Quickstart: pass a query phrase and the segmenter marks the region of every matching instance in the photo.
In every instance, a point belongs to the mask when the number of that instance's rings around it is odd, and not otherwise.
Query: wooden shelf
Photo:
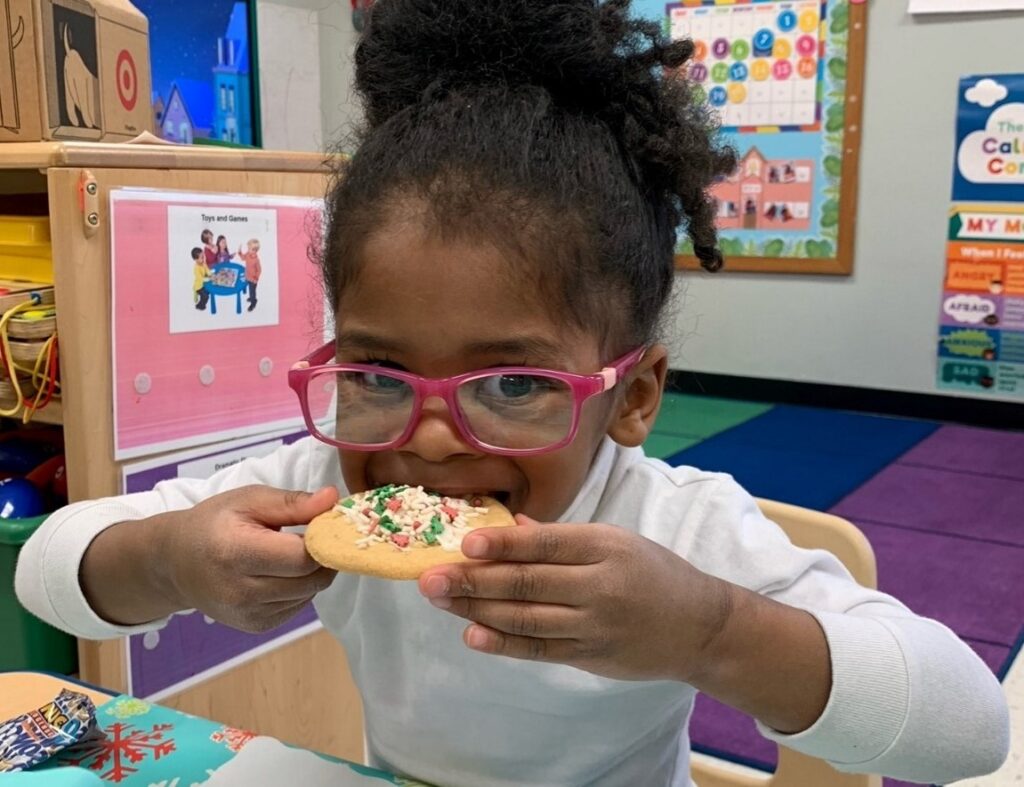
[[[170,169],[328,173],[336,160],[321,154],[161,144],[66,142],[38,142],[34,143],[3,143],[0,147],[0,170],[48,169],[54,167],[82,167],[124,169]]]

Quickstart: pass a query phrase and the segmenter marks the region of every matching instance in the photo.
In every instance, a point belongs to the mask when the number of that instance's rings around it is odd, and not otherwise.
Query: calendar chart
[[[670,35],[673,40],[691,38],[695,44],[695,53],[689,67],[689,78],[706,96],[709,103],[719,114],[724,130],[770,132],[803,132],[819,130],[822,118],[820,92],[823,73],[823,21],[826,17],[826,3],[821,0],[759,0],[722,3],[717,0],[687,0],[666,6]]]

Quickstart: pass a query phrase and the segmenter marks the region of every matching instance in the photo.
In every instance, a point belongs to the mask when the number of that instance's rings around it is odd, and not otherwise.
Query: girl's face
[[[336,324],[339,362],[379,362],[427,377],[440,378],[494,366],[531,366],[593,375],[612,359],[602,357],[597,339],[559,321],[540,300],[528,274],[512,278],[499,250],[470,243],[441,243],[412,223],[369,238],[363,250],[360,272],[340,301]],[[583,409],[579,434],[570,445],[551,453],[529,457],[501,457],[480,452],[463,441],[444,402],[436,398],[425,401],[422,419],[410,440],[397,449],[378,452],[339,451],[345,483],[352,493],[389,483],[419,485],[447,494],[496,493],[513,510],[543,521],[554,521],[569,508],[582,484],[601,440],[609,433],[622,444],[639,445],[645,439],[657,411],[665,370],[664,349],[654,347],[631,377],[637,381],[589,400]]]
[[[218,239],[217,244],[218,250],[222,252],[228,251],[228,246],[226,238],[222,236]]]

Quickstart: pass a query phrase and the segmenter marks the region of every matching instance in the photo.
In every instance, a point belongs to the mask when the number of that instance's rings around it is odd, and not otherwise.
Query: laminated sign
[[[937,341],[938,351],[937,386],[942,389],[1024,398],[1024,75],[982,75],[961,80],[952,202],[948,223],[946,267]]]

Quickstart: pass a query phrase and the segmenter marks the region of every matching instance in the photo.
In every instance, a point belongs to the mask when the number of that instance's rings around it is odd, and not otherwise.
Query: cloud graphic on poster
[[[984,130],[975,131],[966,136],[959,147],[957,164],[961,175],[967,180],[975,183],[1017,185],[1024,185],[1024,103],[1015,103],[1004,104],[990,114]]]
[[[988,315],[996,314],[996,303],[990,299],[975,295],[956,295],[945,299],[943,306],[943,312],[958,322],[976,325],[982,323]]]
[[[1006,86],[989,78],[984,78],[966,91],[965,98],[968,102],[987,108],[991,107],[1003,100],[1007,97],[1009,92]]]

